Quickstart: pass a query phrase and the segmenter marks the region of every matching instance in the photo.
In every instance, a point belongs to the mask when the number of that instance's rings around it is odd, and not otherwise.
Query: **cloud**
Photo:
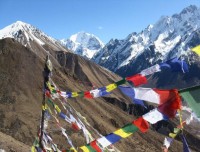
[[[101,30],[104,28],[102,26],[98,26],[98,29]]]

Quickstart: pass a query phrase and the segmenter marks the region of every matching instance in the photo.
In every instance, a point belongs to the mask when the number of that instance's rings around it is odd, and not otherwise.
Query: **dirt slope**
[[[12,39],[4,39],[0,41],[0,123],[0,129],[2,138],[0,138],[0,148],[11,149],[15,150],[17,152],[24,152],[20,148],[22,143],[24,143],[23,148],[25,152],[27,150],[25,145],[31,146],[37,133],[40,121],[40,116],[41,110],[43,79],[42,74],[44,62],[44,58],[39,57],[32,51]],[[71,53],[64,53],[58,50],[53,52],[50,50],[51,53],[50,57],[54,67],[52,79],[62,90],[73,91],[84,91],[92,89],[92,85],[99,87],[105,86],[121,79],[121,78],[113,73],[111,73],[95,64],[88,61],[78,56]],[[131,102],[128,98],[124,96],[117,89],[113,94],[109,96],[114,102],[108,102],[106,98],[88,99],[80,98],[68,99],[69,104],[70,104],[86,118],[91,125],[93,127],[103,135],[105,135],[112,132],[135,119],[137,118],[122,110],[123,103],[127,104]],[[141,152],[160,152],[164,136],[155,132],[155,131],[150,130],[144,134],[138,132],[126,139],[124,139],[113,145],[123,152],[130,152],[134,151]],[[79,132],[70,131],[70,136],[75,142],[75,146],[81,146],[86,143],[81,137]],[[60,144],[61,148],[71,147],[66,142],[59,132],[55,132],[55,142]],[[182,143],[175,141],[169,149],[173,152],[182,151]],[[195,152],[197,151],[198,145],[191,145]],[[9,145],[12,143],[5,140],[13,140],[13,145]],[[98,136],[94,132],[93,136],[97,138]],[[10,139],[6,139],[8,134]],[[198,140],[194,138],[196,142]]]

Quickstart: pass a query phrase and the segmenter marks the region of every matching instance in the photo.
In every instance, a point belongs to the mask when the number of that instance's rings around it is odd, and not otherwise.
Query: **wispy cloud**
[[[102,26],[98,26],[98,29],[101,30],[104,28]]]

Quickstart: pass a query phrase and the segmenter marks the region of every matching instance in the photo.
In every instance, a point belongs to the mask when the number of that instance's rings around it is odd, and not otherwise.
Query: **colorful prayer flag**
[[[141,100],[135,100],[135,93],[133,88],[128,86],[118,86],[118,87],[121,91],[123,93],[131,98],[133,103],[135,104],[139,104],[143,106],[145,106],[143,101]]]
[[[126,79],[124,78],[121,80],[114,83],[118,86],[126,83]]]
[[[117,89],[117,85],[114,83],[112,84],[111,84],[107,86],[106,87],[106,91],[109,92],[113,91],[116,87]]]
[[[200,56],[200,45],[197,46],[191,49],[193,51],[196,53]]]
[[[164,115],[156,109],[154,109],[149,112],[142,116],[144,120],[148,121],[149,123],[154,124],[159,121],[164,119]]]
[[[181,90],[179,92],[181,96],[184,100],[185,101],[186,101],[188,105],[194,112],[197,116],[198,117],[200,118],[200,107],[199,109],[200,105],[200,86],[196,86],[194,87],[193,87]]]
[[[149,130],[149,125],[147,121],[142,117],[141,117],[137,119],[132,122],[134,125],[138,127],[140,131],[144,133],[147,132],[148,128]]]
[[[157,63],[156,65],[150,67],[141,71],[140,74],[144,76],[150,75],[156,73],[154,72],[158,72],[161,71],[160,67]]]
[[[173,72],[182,72],[184,73],[189,71],[188,66],[184,60],[178,60],[178,58],[173,58],[165,62],[159,64],[161,69],[161,70],[167,68],[171,70]]]
[[[172,91],[172,94],[170,94],[168,99],[167,102],[164,103],[158,106],[158,109],[161,113],[169,118],[171,118],[175,117],[175,116],[177,112],[177,110],[181,108],[181,100],[179,95],[178,90],[174,89],[170,91]]]
[[[135,85],[133,86],[138,86],[144,84],[148,83],[147,82],[147,78],[146,77],[141,75],[142,74],[138,74],[128,77],[126,77],[127,82],[128,81],[130,81]]]

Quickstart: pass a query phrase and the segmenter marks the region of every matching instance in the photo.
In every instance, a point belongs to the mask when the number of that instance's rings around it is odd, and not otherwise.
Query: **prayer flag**
[[[200,45],[197,46],[191,49],[193,51],[196,53],[200,56]]]
[[[135,99],[135,93],[133,88],[128,86],[118,86],[118,87],[121,91],[123,93],[131,98],[133,103],[143,105],[141,106],[145,106],[142,100],[139,100]]]
[[[95,139],[94,141],[91,142],[90,145],[92,148],[96,150],[96,152],[101,152],[101,150],[97,144]]]
[[[178,60],[178,58],[173,58],[165,62],[159,64],[161,69],[161,70],[166,68],[171,69],[172,72],[182,72],[184,73],[189,71],[188,66],[185,61],[181,60]]]
[[[102,137],[97,139],[98,143],[100,143],[103,148],[104,148],[112,144],[105,136]]]
[[[121,137],[113,133],[111,133],[106,136],[104,137],[113,144],[117,142],[121,139]]]
[[[199,119],[200,117],[200,107],[199,109],[200,105],[200,86],[196,86],[194,87],[189,88],[179,91],[179,92],[181,96],[184,100],[185,101],[186,101],[188,105],[194,112],[196,114]]]
[[[114,83],[118,86],[126,83],[126,79],[124,78],[121,80]]]
[[[128,77],[126,77],[126,80],[130,81],[135,85],[133,86],[138,86],[144,84],[148,83],[147,82],[147,78],[146,77],[141,75],[142,74],[138,74]]]
[[[150,67],[141,71],[140,74],[144,76],[150,75],[156,73],[154,72],[158,72],[161,71],[160,67],[157,63],[156,65]]]
[[[116,87],[117,89],[117,85],[114,83],[112,84],[111,84],[107,86],[106,87],[106,91],[109,92],[113,91]]]
[[[173,95],[170,94],[169,97],[171,97],[167,100],[168,101],[158,106],[158,109],[161,113],[169,118],[173,118],[176,114],[178,109],[182,108],[181,107],[181,101],[180,97],[178,93],[178,90],[175,89],[171,90],[173,93]]]
[[[93,98],[93,97],[89,91],[85,92],[84,93],[84,97],[87,98]]]
[[[154,124],[159,121],[164,119],[164,115],[160,112],[156,109],[158,108],[154,109],[142,116],[144,120],[148,121],[149,123]]]
[[[149,129],[149,125],[147,121],[142,117],[141,117],[137,119],[132,122],[132,124],[133,124],[138,127],[140,131],[144,133]]]

